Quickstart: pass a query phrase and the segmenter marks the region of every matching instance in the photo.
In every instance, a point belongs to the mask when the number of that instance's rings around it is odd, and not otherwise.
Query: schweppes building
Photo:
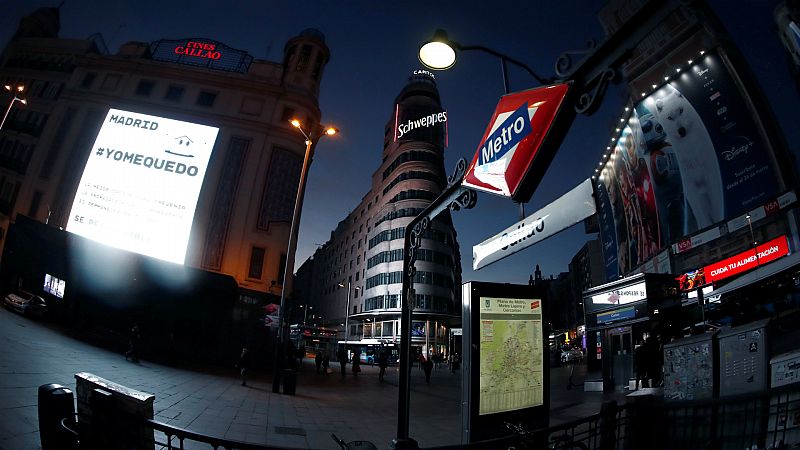
[[[434,76],[431,72],[416,70],[393,102],[385,128],[381,164],[372,175],[372,188],[331,233],[331,237],[298,271],[297,289],[298,301],[313,306],[306,318],[307,325],[319,324],[317,317],[322,316],[326,325],[342,326],[347,322],[345,337],[349,349],[370,355],[382,346],[391,348],[395,355],[400,336],[399,329],[404,235],[406,226],[443,191],[447,181],[443,158],[447,142],[447,113],[442,105]],[[451,347],[451,328],[460,327],[460,294],[461,274],[459,249],[449,213],[443,213],[423,236],[416,264],[414,311],[412,322],[412,347],[417,353],[446,356]]]

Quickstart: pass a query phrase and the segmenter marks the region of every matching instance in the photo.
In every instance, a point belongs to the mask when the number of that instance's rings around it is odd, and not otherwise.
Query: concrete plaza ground
[[[58,383],[75,391],[74,373],[88,372],[115,382],[156,395],[154,410],[156,420],[218,437],[295,448],[338,449],[330,437],[331,432],[346,440],[370,440],[383,450],[395,435],[398,391],[397,367],[390,367],[384,384],[378,381],[378,368],[366,365],[358,378],[349,373],[343,380],[338,373],[338,363],[331,363],[336,372],[327,376],[316,374],[312,360],[306,359],[299,374],[296,396],[272,393],[270,374],[254,372],[247,386],[241,386],[236,368],[175,367],[144,361],[136,363],[126,361],[124,356],[76,339],[56,325],[33,321],[0,307],[0,450],[40,449],[36,391],[41,384]],[[410,435],[424,447],[458,443],[460,434],[460,376],[451,374],[445,365],[434,371],[430,386],[417,366],[412,369],[411,413]],[[584,391],[580,388],[566,390],[569,367],[551,369],[551,425],[597,413],[603,400],[610,395]],[[579,365],[574,379],[584,380]],[[187,446],[187,448],[210,448],[206,446]]]

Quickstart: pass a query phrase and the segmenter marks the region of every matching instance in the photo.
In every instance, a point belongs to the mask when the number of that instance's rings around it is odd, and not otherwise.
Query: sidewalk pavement
[[[389,367],[385,383],[378,382],[378,366],[361,365],[362,371],[356,378],[349,369],[345,378],[340,378],[338,362],[331,362],[334,373],[327,375],[316,374],[313,360],[306,359],[298,373],[297,390],[294,396],[272,393],[269,374],[253,372],[246,386],[241,386],[236,368],[192,368],[172,367],[143,360],[139,363],[127,362],[124,356],[73,338],[56,325],[33,321],[0,307],[0,450],[40,449],[36,391],[41,384],[58,383],[75,391],[74,373],[89,372],[117,383],[155,395],[154,413],[156,420],[218,437],[293,448],[339,449],[329,435],[333,433],[345,440],[370,440],[382,449],[387,448],[396,431],[398,367]],[[417,367],[412,368],[410,436],[425,447],[460,443],[460,372],[455,376],[443,365],[434,371],[430,385],[425,383],[422,371]],[[624,394],[584,392],[580,387],[567,390],[569,366],[551,369],[551,425],[598,413],[603,399],[622,399]],[[578,365],[574,379],[581,382],[584,376]],[[209,448],[188,444],[186,448]]]

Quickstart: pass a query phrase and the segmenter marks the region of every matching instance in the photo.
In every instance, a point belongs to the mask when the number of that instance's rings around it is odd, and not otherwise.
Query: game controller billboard
[[[632,113],[613,146],[611,156],[601,170],[597,181],[600,225],[607,276],[611,279],[628,273],[657,254],[660,249],[684,237],[711,227],[754,208],[775,197],[781,189],[769,146],[763,140],[742,95],[721,59],[707,52],[701,60],[633,105]]]

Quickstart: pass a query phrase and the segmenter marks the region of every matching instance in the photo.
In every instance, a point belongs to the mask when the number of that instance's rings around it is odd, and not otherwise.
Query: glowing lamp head
[[[297,128],[300,128],[301,124],[299,120],[295,119],[290,120],[291,125]]]
[[[25,99],[21,99],[20,102],[25,105],[27,105],[27,100]]]
[[[431,40],[420,47],[419,52],[419,58],[423,65],[431,69],[438,70],[444,70],[448,69],[454,65],[456,61],[456,54],[455,50],[456,44],[450,41],[444,30],[436,30]]]
[[[325,134],[330,136],[338,133],[338,129],[337,129],[333,127],[329,127],[325,129]]]

